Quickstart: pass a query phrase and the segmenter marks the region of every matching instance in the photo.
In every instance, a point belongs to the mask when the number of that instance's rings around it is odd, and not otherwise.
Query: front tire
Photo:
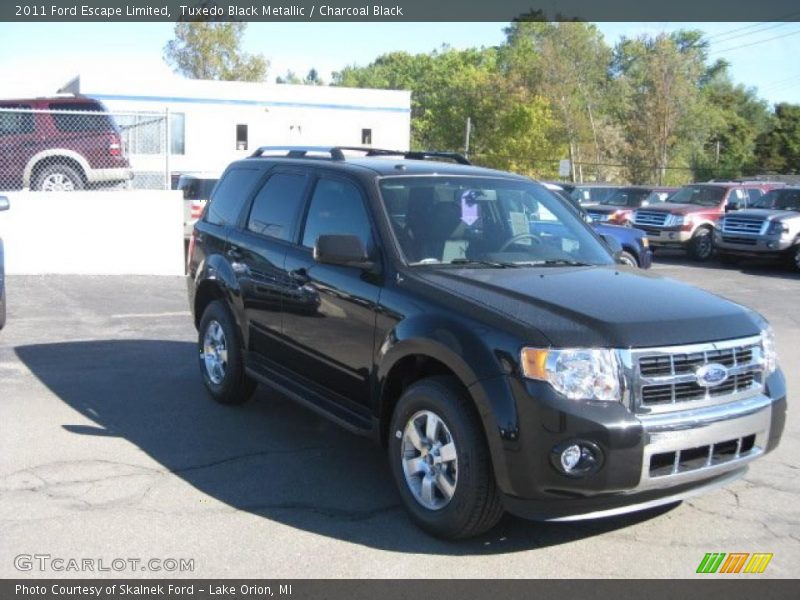
[[[699,262],[704,262],[710,259],[713,253],[713,241],[711,231],[706,228],[702,228],[695,233],[689,243],[689,253],[692,259]]]
[[[408,388],[400,398],[392,416],[388,448],[391,470],[405,508],[418,526],[435,536],[448,539],[457,539],[475,536],[492,528],[504,513],[481,423],[472,401],[452,377],[431,377],[417,382]]]
[[[199,364],[205,387],[214,400],[223,404],[241,404],[251,397],[257,384],[245,373],[241,339],[237,326],[228,308],[221,301],[214,301],[209,304],[203,313],[198,330]]]
[[[624,265],[638,268],[639,264],[635,256],[631,253],[626,251],[622,251],[619,256],[619,262]]]
[[[787,262],[790,267],[796,272],[800,272],[800,243],[791,248],[787,256]]]

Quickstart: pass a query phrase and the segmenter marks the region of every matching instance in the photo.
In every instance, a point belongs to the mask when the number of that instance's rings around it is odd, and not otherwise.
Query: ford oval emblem
[[[712,363],[699,367],[696,371],[697,383],[699,386],[708,388],[717,386],[728,380],[729,374],[727,367],[718,363]]]

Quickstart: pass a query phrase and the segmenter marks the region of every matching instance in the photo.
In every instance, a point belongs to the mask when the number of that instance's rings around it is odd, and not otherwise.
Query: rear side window
[[[250,197],[261,173],[258,169],[234,168],[226,173],[215,189],[206,213],[206,221],[211,224],[223,226],[235,225],[246,201]]]
[[[291,241],[296,227],[303,203],[304,192],[307,181],[307,176],[299,174],[279,173],[269,178],[255,197],[248,222],[247,227],[252,232],[286,241]]]
[[[0,135],[10,135],[32,133],[34,130],[34,120],[32,112],[19,112],[22,111],[30,111],[31,107],[28,105],[4,105],[0,107]]]
[[[328,234],[353,235],[359,237],[367,250],[371,249],[371,232],[369,220],[362,198],[361,194],[356,186],[350,183],[332,179],[320,178],[315,188],[311,201],[305,227],[302,244],[306,247],[313,248],[319,236]]]
[[[109,114],[97,114],[106,112],[99,103],[86,102],[88,103],[50,103],[49,108],[54,111],[65,111],[63,112],[53,112],[52,117],[56,127],[59,131],[66,132],[99,131],[116,131],[114,123]]]

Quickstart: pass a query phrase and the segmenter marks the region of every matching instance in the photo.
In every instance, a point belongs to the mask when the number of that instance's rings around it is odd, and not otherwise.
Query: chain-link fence
[[[38,191],[62,191],[107,189],[170,189],[169,162],[170,153],[183,152],[183,148],[175,148],[175,142],[183,140],[182,122],[175,122],[168,112],[108,112],[102,110],[102,105],[90,99],[66,98],[60,101],[0,103],[0,192],[27,189]],[[179,128],[179,136],[171,135],[171,126]]]

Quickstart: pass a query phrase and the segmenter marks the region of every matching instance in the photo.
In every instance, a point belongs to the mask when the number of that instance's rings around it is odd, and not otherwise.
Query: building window
[[[174,155],[185,155],[185,113],[170,113],[170,153]]]
[[[361,143],[365,145],[372,145],[372,128],[365,128],[361,130]]]
[[[248,124],[236,124],[236,150],[248,150]]]

